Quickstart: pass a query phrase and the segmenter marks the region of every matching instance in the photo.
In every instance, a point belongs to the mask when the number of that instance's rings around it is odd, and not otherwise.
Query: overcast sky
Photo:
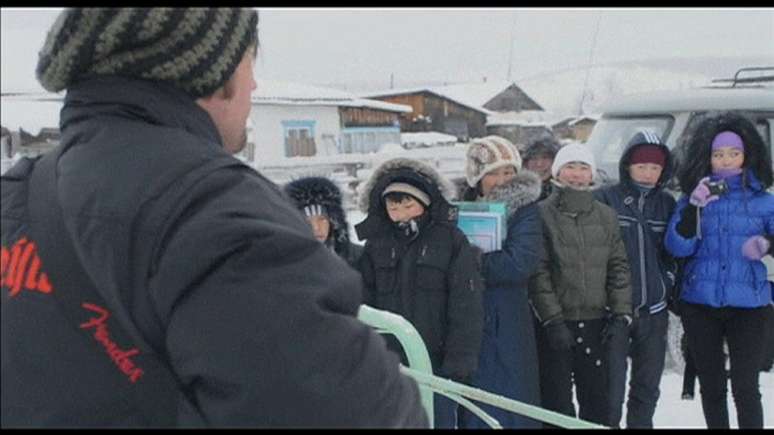
[[[593,59],[595,64],[619,61],[672,57],[741,56],[774,56],[774,8],[742,9],[622,9],[570,8],[522,9],[485,8],[360,9],[333,8],[279,9],[260,9],[259,35],[262,47],[255,71],[257,77],[315,84],[350,84],[355,87],[367,81],[382,89],[389,86],[390,74],[394,74],[395,84],[444,81],[451,82],[479,81],[484,77],[494,80],[508,79],[509,62],[513,80],[533,75],[587,64],[595,31],[599,22]],[[34,77],[37,53],[59,9],[34,9],[2,8],[1,91],[41,90]]]

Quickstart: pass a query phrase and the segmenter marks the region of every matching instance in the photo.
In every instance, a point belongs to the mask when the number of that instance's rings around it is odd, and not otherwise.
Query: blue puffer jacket
[[[511,182],[494,189],[485,200],[505,202],[508,209],[508,229],[502,250],[488,253],[483,256],[482,274],[485,280],[485,290],[483,296],[485,315],[483,337],[479,357],[478,368],[471,381],[472,385],[487,391],[536,406],[540,405],[538,362],[533,319],[528,300],[528,279],[536,270],[543,251],[542,225],[536,201],[540,196],[541,184],[538,176],[528,171],[520,171]],[[487,405],[481,404],[482,409],[497,419],[504,428],[540,428],[541,424],[534,420]],[[480,419],[472,417],[462,424],[464,428],[489,428]]]
[[[703,209],[700,218],[700,234],[688,239],[681,236],[676,228],[681,218],[682,210],[688,205],[688,196],[681,198],[669,224],[666,240],[667,249],[676,257],[691,257],[687,262],[683,275],[681,300],[691,303],[720,307],[728,306],[746,308],[761,307],[771,302],[771,289],[767,277],[767,270],[762,261],[752,261],[742,255],[742,245],[749,238],[756,235],[768,235],[774,233],[774,195],[765,192],[761,184],[751,172],[746,172],[747,187],[743,188],[741,175],[727,179],[730,191],[718,200],[710,203]]]

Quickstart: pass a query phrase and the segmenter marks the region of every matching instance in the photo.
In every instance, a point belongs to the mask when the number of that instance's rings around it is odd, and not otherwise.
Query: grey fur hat
[[[67,8],[58,17],[49,31],[39,56],[36,72],[39,82],[47,91],[58,92],[85,78],[102,75],[115,75],[169,83],[196,98],[209,95],[222,86],[232,75],[249,47],[258,45],[257,27],[258,17],[256,10],[245,8]]]

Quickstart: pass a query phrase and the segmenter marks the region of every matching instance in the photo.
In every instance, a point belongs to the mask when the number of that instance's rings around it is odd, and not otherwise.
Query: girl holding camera
[[[670,221],[665,240],[666,247],[674,256],[686,258],[680,298],[682,319],[700,383],[704,415],[708,428],[730,428],[726,399],[727,383],[724,367],[723,340],[728,341],[731,383],[740,428],[763,428],[763,414],[758,378],[764,355],[766,319],[772,309],[771,285],[767,278],[767,270],[761,259],[771,253],[774,228],[774,196],[765,190],[772,185],[771,157],[766,145],[753,123],[739,115],[721,112],[699,122],[688,144],[687,156],[678,175],[681,189],[688,194],[680,200]]]

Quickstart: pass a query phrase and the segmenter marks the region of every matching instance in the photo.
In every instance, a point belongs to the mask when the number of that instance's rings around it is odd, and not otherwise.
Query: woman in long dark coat
[[[483,297],[485,314],[484,332],[478,367],[470,383],[475,387],[532,405],[540,406],[540,396],[537,353],[533,318],[528,301],[528,280],[536,269],[543,247],[541,222],[536,202],[541,193],[541,180],[535,173],[521,169],[521,159],[517,150],[509,141],[497,136],[490,136],[474,141],[468,149],[466,175],[468,187],[462,198],[467,201],[505,202],[507,209],[507,235],[500,250],[483,254],[481,263],[485,286]],[[541,428],[540,422],[497,408],[481,404],[481,408],[499,421],[503,428]],[[472,428],[488,428],[484,422],[467,411],[459,427]]]

